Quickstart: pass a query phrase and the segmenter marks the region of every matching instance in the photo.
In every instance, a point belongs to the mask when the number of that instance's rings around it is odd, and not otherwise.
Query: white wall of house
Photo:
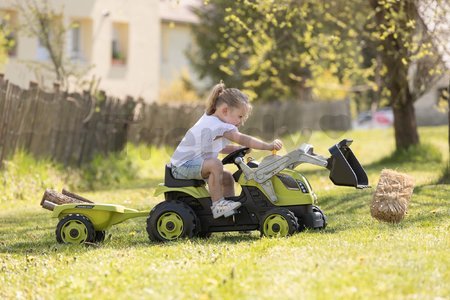
[[[109,94],[121,97],[128,95],[136,97],[142,97],[147,101],[153,101],[157,99],[160,77],[160,33],[159,0],[133,0],[132,4],[126,0],[76,0],[53,0],[53,4],[57,10],[62,9],[64,16],[64,22],[68,24],[73,21],[78,21],[80,25],[78,29],[68,34],[67,41],[67,54],[82,67],[92,66],[86,78],[91,78],[95,76],[100,79],[99,88],[105,91]],[[39,46],[38,39],[18,34],[16,55],[10,59],[4,70],[6,78],[13,82],[22,86],[27,87],[30,80],[36,80],[35,74],[28,69],[26,61],[45,61],[46,52]],[[122,61],[113,60],[113,38],[120,39],[118,48],[121,52]],[[4,10],[13,7],[7,2],[1,2],[0,9]],[[19,22],[21,17],[21,12],[17,12]],[[79,45],[75,45],[78,40]]]
[[[193,39],[191,25],[185,23],[163,22],[161,24],[161,58],[160,62],[161,66],[161,84],[166,85],[180,77],[182,73],[186,73],[194,83],[197,79],[197,75],[191,66],[186,54],[193,46]]]
[[[196,47],[191,25],[198,23],[198,17],[192,12],[191,8],[202,5],[202,0],[185,0],[181,1],[167,0],[160,0],[160,7],[161,29],[161,55],[160,59],[161,71],[160,83],[162,88],[167,88],[172,83],[187,75],[195,87],[199,88],[203,88],[208,84],[207,80],[200,80],[197,74],[187,58],[186,53]]]
[[[419,98],[414,104],[417,123],[420,126],[430,126],[448,124],[448,112],[443,110],[438,107],[438,102],[440,95],[441,90],[449,87],[450,76],[444,76],[441,80],[426,93]]]

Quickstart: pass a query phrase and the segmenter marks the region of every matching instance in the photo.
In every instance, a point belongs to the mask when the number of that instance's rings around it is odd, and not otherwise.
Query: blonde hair
[[[242,107],[243,104],[247,109],[247,118],[250,113],[252,108],[247,96],[238,89],[234,88],[226,88],[224,83],[221,81],[213,87],[211,92],[208,98],[207,103],[206,114],[211,115],[215,113],[218,106],[224,103],[231,107],[236,108]]]

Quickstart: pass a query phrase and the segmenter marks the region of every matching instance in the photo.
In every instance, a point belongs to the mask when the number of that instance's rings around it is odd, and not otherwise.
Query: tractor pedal
[[[225,218],[228,217],[235,215],[237,212],[237,210],[232,210],[230,211],[229,211],[223,214],[225,215],[223,215]]]

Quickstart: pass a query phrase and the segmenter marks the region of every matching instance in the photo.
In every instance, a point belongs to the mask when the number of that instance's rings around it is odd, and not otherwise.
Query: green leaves
[[[214,0],[195,11],[201,22],[194,32],[199,46],[198,52],[191,55],[191,60],[203,76],[208,76],[215,81],[224,80],[228,86],[240,88],[253,89],[257,101],[321,99],[330,92],[339,90],[342,97],[350,96],[347,91],[353,86],[364,86],[373,92],[367,100],[371,102],[394,103],[395,99],[387,98],[396,93],[384,91],[396,76],[397,69],[408,70],[411,65],[425,61],[437,61],[430,33],[426,33],[423,26],[418,26],[420,20],[415,1],[379,0],[366,1],[360,0],[345,1],[341,0],[331,0],[324,3],[311,0],[297,1],[292,0],[276,1],[263,0],[259,1],[243,0],[230,1]],[[430,78],[435,77],[440,73],[433,64],[426,63],[427,68],[415,77]],[[418,86],[417,95],[427,89],[428,84]]]
[[[191,60],[202,74],[212,77],[215,82],[223,78],[227,84],[240,88],[252,88],[259,101],[296,99],[301,95],[307,95],[302,100],[312,99],[311,88],[316,81],[310,79],[331,75],[341,84],[358,73],[355,69],[362,60],[359,43],[356,38],[359,31],[350,27],[345,21],[351,18],[339,16],[341,1],[328,1],[326,5],[310,0],[299,3],[295,1],[283,1],[279,2],[239,0],[233,2],[216,0],[196,11],[202,22],[195,33],[200,50],[195,56],[191,54]],[[200,57],[208,57],[207,64]],[[353,71],[343,72],[349,68]]]

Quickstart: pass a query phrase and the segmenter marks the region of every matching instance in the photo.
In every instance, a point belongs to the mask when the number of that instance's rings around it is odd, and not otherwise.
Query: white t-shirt
[[[220,151],[224,149],[231,142],[222,135],[226,132],[238,130],[236,126],[222,121],[214,115],[208,115],[204,114],[191,129],[190,128],[176,149],[171,159],[171,164],[178,167],[190,160],[198,159],[217,158]]]

